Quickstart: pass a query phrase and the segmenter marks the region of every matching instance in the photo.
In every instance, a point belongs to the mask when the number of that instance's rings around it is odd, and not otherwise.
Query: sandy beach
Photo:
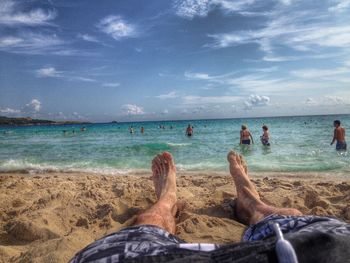
[[[1,262],[66,262],[78,251],[93,241],[113,232],[132,224],[135,215],[152,205],[156,200],[149,172],[124,176],[108,176],[95,174],[53,173],[35,175],[11,173],[0,175],[0,254]],[[232,179],[225,173],[187,173],[178,173],[178,198],[187,202],[185,210],[179,215],[177,230],[178,236],[188,242],[210,242],[223,243],[238,242],[246,227],[234,219],[230,204],[236,195]],[[272,175],[260,174],[252,174],[262,199],[273,205],[296,208],[307,214],[335,216],[350,223],[350,180],[341,177],[333,178],[316,174],[308,176],[295,174]]]

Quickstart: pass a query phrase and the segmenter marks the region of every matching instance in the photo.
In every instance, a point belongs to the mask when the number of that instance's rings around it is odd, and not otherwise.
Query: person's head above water
[[[246,130],[247,128],[247,126],[246,125],[242,125],[241,128],[242,130]]]
[[[334,124],[334,127],[339,127],[341,123],[340,120],[335,120],[333,124]]]
[[[188,128],[191,128],[191,126],[192,125],[188,124]]]
[[[268,130],[268,127],[265,125],[263,125],[262,128],[265,132],[266,131]]]

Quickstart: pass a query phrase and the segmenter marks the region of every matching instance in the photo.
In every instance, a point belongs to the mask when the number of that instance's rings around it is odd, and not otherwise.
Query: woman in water
[[[265,146],[270,146],[269,140],[270,138],[268,128],[266,125],[263,125],[262,128],[263,129],[263,133],[261,137],[260,136],[262,144]]]
[[[254,141],[252,136],[246,125],[242,125],[241,127],[240,136],[240,145],[244,144],[245,145],[250,145],[252,141],[253,145],[254,143]]]

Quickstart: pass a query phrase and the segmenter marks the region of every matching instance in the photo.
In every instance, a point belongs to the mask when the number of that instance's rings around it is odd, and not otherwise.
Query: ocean
[[[223,171],[227,170],[226,156],[229,150],[233,149],[245,156],[252,172],[341,172],[345,174],[350,172],[350,156],[345,152],[337,152],[334,145],[330,146],[333,133],[333,119],[340,119],[346,128],[350,123],[350,115],[330,116],[324,116],[282,117],[238,119],[179,121],[92,124],[84,125],[87,131],[80,131],[81,125],[8,127],[0,127],[0,172],[28,172],[32,173],[49,172],[87,172],[109,174],[123,174],[138,170],[150,169],[150,162],[155,155],[164,151],[172,152],[179,171]],[[240,147],[239,142],[239,132],[242,124],[247,124],[255,140],[255,144],[248,147]],[[271,141],[271,147],[262,146],[260,139],[263,123],[269,126]],[[189,122],[194,128],[194,137],[185,137],[185,130]],[[129,126],[134,126],[135,134],[129,134]],[[145,129],[145,133],[141,134],[140,129],[142,125]],[[164,125],[166,129],[160,129],[158,125]],[[63,130],[68,131],[64,135]]]

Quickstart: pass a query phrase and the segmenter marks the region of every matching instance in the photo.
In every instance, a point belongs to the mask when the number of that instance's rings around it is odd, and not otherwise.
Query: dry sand
[[[0,174],[0,262],[66,262],[78,251],[93,241],[131,224],[135,215],[152,205],[156,200],[152,184],[148,178],[150,174],[143,176],[137,174],[125,176],[108,176],[92,174],[68,174],[51,173],[38,175],[18,174]],[[179,173],[178,178],[178,199],[187,201],[187,208],[179,215],[177,231],[179,237],[189,242],[211,242],[222,243],[239,242],[245,227],[233,218],[231,208],[226,204],[236,196],[232,179],[225,174]],[[314,175],[307,176],[289,175],[265,178],[262,173],[253,176],[262,199],[273,205],[300,209],[303,213],[309,214],[335,216],[350,223],[350,179],[339,178],[331,180]]]

